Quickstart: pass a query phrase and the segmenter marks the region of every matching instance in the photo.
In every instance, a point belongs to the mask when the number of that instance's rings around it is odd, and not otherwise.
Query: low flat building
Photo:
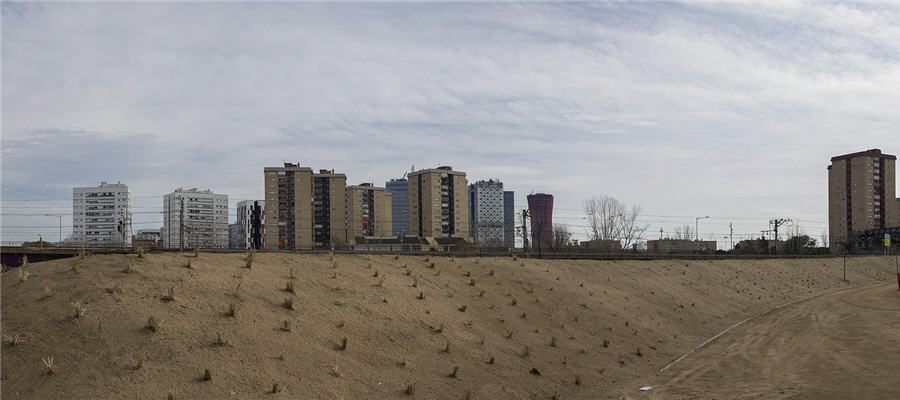
[[[413,236],[397,236],[395,237],[358,237],[354,238],[352,249],[358,252],[421,252],[426,250],[430,247],[428,241],[424,238]]]
[[[580,246],[587,249],[595,250],[599,252],[622,252],[622,245],[620,240],[597,240],[580,241]]]
[[[668,254],[687,254],[700,252],[709,253],[714,253],[717,249],[717,241],[702,241],[683,239],[659,239],[657,240],[647,240],[647,251],[651,253]]]

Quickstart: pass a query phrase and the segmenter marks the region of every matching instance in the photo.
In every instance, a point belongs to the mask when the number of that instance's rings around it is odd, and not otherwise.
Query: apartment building
[[[504,194],[502,181],[490,179],[486,181],[482,180],[469,185],[469,216],[470,220],[469,229],[470,235],[476,244],[483,247],[505,247],[504,218]]]
[[[552,227],[553,195],[541,193],[529,194],[527,197],[531,227],[531,247],[535,249],[541,248],[545,249],[549,249],[552,241]]]
[[[837,244],[846,242],[851,234],[856,231],[886,228],[892,225],[900,225],[900,216],[895,215],[898,211],[896,196],[896,156],[882,153],[878,148],[865,151],[832,157],[828,170],[829,243],[833,249]]]
[[[505,246],[510,249],[515,249],[515,197],[513,191],[503,191],[503,215],[504,237]]]
[[[408,176],[408,198],[409,230],[410,234],[421,237],[456,237],[469,238],[468,195],[466,176],[465,172],[455,171],[449,166],[442,166],[432,169],[427,169],[411,172]]]
[[[265,209],[263,246],[267,249],[310,250],[318,248],[344,247],[347,235],[346,210],[346,176],[330,170],[321,170],[314,174],[311,168],[285,162],[283,167],[264,167],[265,191]]]
[[[391,194],[392,202],[392,207],[391,211],[392,215],[392,235],[397,236],[407,235],[409,231],[409,224],[408,207],[409,203],[408,196],[408,180],[404,178],[400,179],[392,179],[384,184],[387,192]]]
[[[229,248],[228,198],[227,194],[217,194],[208,189],[204,190],[177,188],[171,193],[165,195],[163,200],[164,236],[164,247],[169,248],[189,247],[194,248]]]
[[[348,186],[346,190],[347,232],[346,242],[351,246],[355,246],[356,238],[367,237],[387,237],[392,236],[393,223],[392,219],[393,195],[384,188],[376,187],[369,183],[364,183],[356,186]]]
[[[254,249],[258,250],[263,248],[263,240],[265,229],[264,219],[265,211],[265,200],[244,200],[237,203],[236,228],[236,235],[234,248],[241,249]]]
[[[119,182],[112,184],[102,181],[98,187],[73,187],[73,215],[72,220],[73,232],[71,241],[75,245],[125,247],[132,245],[132,224],[131,195],[128,186]]]

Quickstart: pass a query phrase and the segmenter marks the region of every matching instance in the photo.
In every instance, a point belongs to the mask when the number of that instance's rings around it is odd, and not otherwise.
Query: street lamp
[[[706,216],[702,217],[696,217],[695,220],[695,232],[696,240],[699,241],[699,228],[698,230],[699,224],[699,220],[702,219],[706,219],[710,218],[709,216]]]

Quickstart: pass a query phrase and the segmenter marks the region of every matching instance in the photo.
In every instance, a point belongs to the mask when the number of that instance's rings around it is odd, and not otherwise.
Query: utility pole
[[[183,252],[183,248],[184,218],[184,197],[180,195],[179,199],[180,199],[179,230],[179,246],[180,252]]]
[[[527,253],[528,251],[528,237],[527,226],[526,222],[529,215],[529,210],[523,208],[522,213],[522,229],[521,229],[523,240],[523,244],[524,252]]]
[[[771,223],[774,227],[775,243],[775,253],[777,256],[778,252],[778,228],[786,223],[791,222],[793,221],[791,219],[779,218],[778,218],[773,220],[772,219]]]
[[[664,239],[663,238],[663,234],[664,232],[662,227],[660,230],[660,240]]]

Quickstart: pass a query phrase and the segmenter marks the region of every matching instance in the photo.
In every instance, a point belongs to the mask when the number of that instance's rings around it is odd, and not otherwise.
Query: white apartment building
[[[164,196],[163,216],[164,222],[164,248],[179,248],[179,240],[182,247],[219,248],[229,248],[228,196],[224,194],[216,194],[209,190],[188,189],[178,188],[173,192]]]
[[[111,184],[102,181],[98,187],[73,187],[73,227],[72,244],[88,246],[122,246],[126,247],[131,245],[132,227],[131,194],[127,185],[119,183]]]
[[[236,240],[234,248],[243,249],[262,249],[264,245],[263,240],[265,233],[264,227],[265,207],[265,200],[245,200],[237,203],[236,232]]]
[[[469,185],[469,202],[470,234],[479,246],[490,247],[505,247],[504,233],[504,193],[502,181],[494,180],[482,180]]]

